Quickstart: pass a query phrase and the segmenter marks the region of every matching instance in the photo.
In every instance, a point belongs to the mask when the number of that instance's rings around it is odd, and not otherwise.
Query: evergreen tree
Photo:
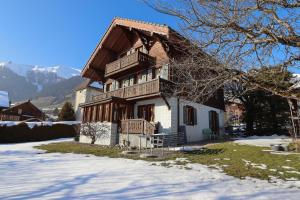
[[[60,115],[59,114],[59,109],[57,108],[56,107],[53,111],[53,115],[56,116]]]
[[[58,120],[61,121],[75,121],[76,119],[74,110],[72,104],[69,102],[65,102],[65,104],[63,106],[61,111],[60,112],[58,116]]]
[[[287,133],[289,132],[285,129],[290,122],[289,115],[289,106],[287,100],[284,98],[262,89],[261,90],[257,90],[249,91],[238,97],[245,107],[245,117],[246,127],[248,135],[252,135],[255,134],[259,135],[272,134],[278,134]],[[278,68],[271,69],[263,68],[257,74],[256,80],[259,80],[260,84],[269,87],[273,87],[274,92],[278,87],[281,90],[287,89],[292,84],[292,80],[293,76],[290,72],[282,71]]]

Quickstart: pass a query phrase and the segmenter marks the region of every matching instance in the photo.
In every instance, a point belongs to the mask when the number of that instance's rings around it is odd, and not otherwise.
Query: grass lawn
[[[273,177],[285,180],[300,180],[300,155],[276,155],[262,150],[268,150],[268,148],[236,144],[231,142],[224,142],[224,143],[209,145],[206,150],[184,153],[176,153],[171,155],[168,159],[173,160],[176,158],[187,158],[192,163],[197,163],[207,165],[213,167],[221,168],[226,174],[240,178],[251,177],[267,180],[269,180]],[[82,144],[73,142],[63,142],[61,143],[53,143],[36,147],[39,149],[45,150],[50,153],[53,152],[67,153],[90,154],[97,156],[106,156],[114,158],[120,158],[140,159],[137,154],[133,155],[121,155],[122,149],[95,145]],[[145,159],[144,160],[154,161],[157,159]]]

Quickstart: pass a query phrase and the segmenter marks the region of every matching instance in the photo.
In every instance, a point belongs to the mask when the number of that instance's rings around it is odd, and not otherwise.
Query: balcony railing
[[[147,134],[149,135],[154,134],[155,128],[155,126],[149,122],[143,119],[127,119],[121,121],[121,133],[126,134],[126,133],[131,134]]]
[[[105,76],[107,77],[125,70],[139,65],[148,66],[155,64],[155,58],[152,57],[146,54],[139,51],[134,52],[136,53],[131,54],[112,62],[106,65],[105,72]]]
[[[93,101],[97,101],[111,97],[117,97],[126,99],[133,98],[146,95],[156,94],[162,92],[164,92],[167,88],[168,81],[160,78],[158,78],[150,81],[130,86],[122,88],[112,91],[106,92],[102,94],[93,97],[92,99]]]

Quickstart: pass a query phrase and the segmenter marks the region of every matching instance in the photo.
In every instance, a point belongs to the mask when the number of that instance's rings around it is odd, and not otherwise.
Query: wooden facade
[[[165,97],[171,87],[170,77],[171,70],[169,65],[170,59],[179,54],[172,47],[171,41],[177,41],[183,39],[175,31],[167,26],[125,19],[115,18],[112,23],[93,53],[87,63],[82,72],[82,76],[102,83],[104,87],[102,94],[93,97],[91,102],[87,102],[81,105],[83,112],[83,122],[112,122],[118,124],[121,132],[138,133],[154,133],[155,127],[152,122],[154,122],[154,108],[144,106],[139,109],[138,119],[134,119],[134,106],[136,101],[152,98],[162,97],[170,110],[170,106]],[[220,102],[216,101],[211,103],[216,105]],[[142,112],[146,113],[140,114]]]
[[[0,113],[0,120],[3,121],[21,121],[31,119],[45,120],[46,115],[39,109],[35,106],[29,101],[13,106],[12,107],[5,110]]]

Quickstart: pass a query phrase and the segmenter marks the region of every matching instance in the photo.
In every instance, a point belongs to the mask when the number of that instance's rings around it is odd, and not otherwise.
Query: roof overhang
[[[133,30],[141,32],[146,33],[150,35],[156,34],[162,36],[167,39],[169,37],[170,31],[174,32],[168,26],[145,22],[139,21],[120,18],[115,18],[112,22],[102,38],[99,43],[96,47],[85,66],[81,73],[82,76],[93,80],[102,81],[102,83],[104,79],[104,75],[105,65],[111,61],[111,56],[117,48],[123,48],[125,42],[131,42],[123,38],[128,38],[128,31],[130,32]]]

